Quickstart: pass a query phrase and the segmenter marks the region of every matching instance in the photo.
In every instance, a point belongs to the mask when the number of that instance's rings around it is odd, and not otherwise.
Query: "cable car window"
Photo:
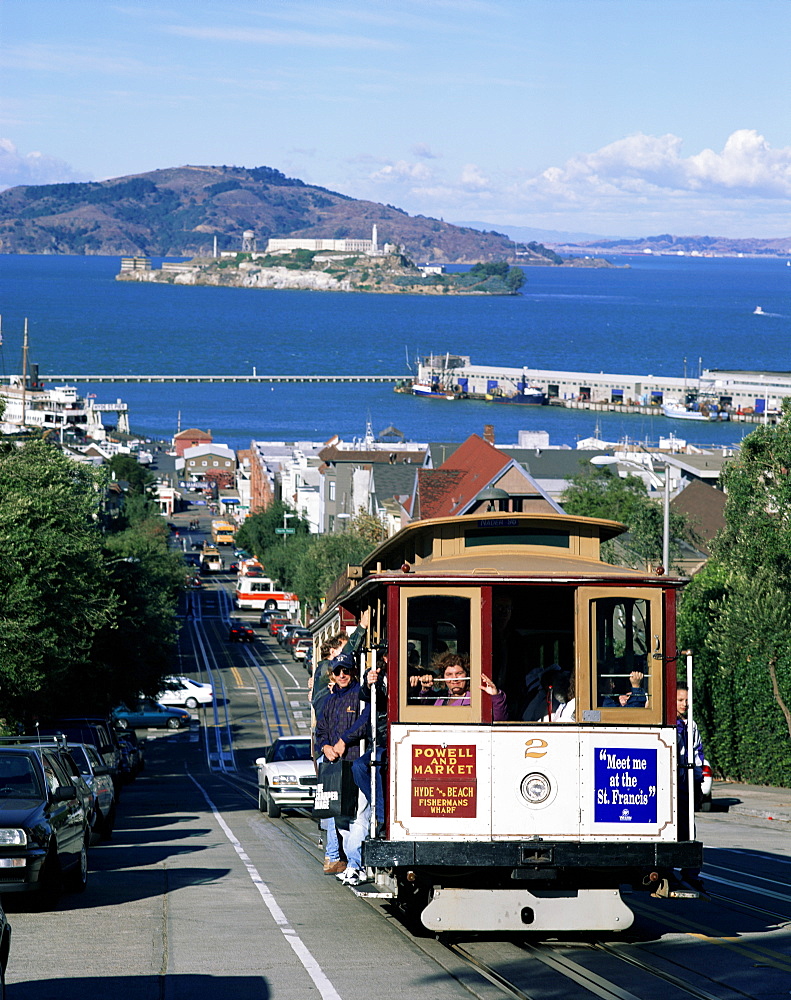
[[[626,597],[600,598],[592,602],[595,631],[595,653],[598,706],[602,708],[647,708],[650,692],[649,658],[650,646],[650,603],[645,599]]]
[[[470,678],[469,665],[470,643],[470,598],[446,595],[411,596],[407,603],[407,621],[406,625],[407,643],[407,699],[409,703],[470,705]]]

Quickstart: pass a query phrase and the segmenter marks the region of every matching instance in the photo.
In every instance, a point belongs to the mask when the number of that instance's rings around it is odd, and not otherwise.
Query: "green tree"
[[[140,692],[155,695],[161,688],[161,679],[172,670],[172,658],[177,639],[176,603],[185,583],[185,569],[180,553],[168,547],[168,529],[160,515],[133,520],[131,526],[108,536],[105,542],[105,565],[116,609],[115,616],[96,635],[91,662],[85,673],[81,689],[89,688],[94,699],[105,708],[134,697]]]
[[[120,453],[113,456],[108,463],[108,467],[113,478],[119,481],[128,482],[130,491],[138,493],[146,493],[156,480],[153,474],[138,462],[132,455]]]
[[[622,478],[607,467],[600,468],[589,466],[572,479],[561,499],[564,509],[571,514],[619,521],[627,526],[629,534],[602,545],[602,559],[611,563],[622,562],[635,568],[662,564],[664,530],[664,510],[662,504],[651,498],[642,479],[632,475]],[[694,540],[694,532],[686,516],[670,508],[670,549],[671,563],[679,552],[678,539]]]
[[[776,426],[760,426],[743,440],[739,456],[725,467],[722,478],[726,492],[725,525],[712,546],[712,557],[700,582],[695,578],[681,599],[677,630],[682,643],[693,649],[698,708],[711,760],[721,771],[736,779],[789,785],[791,759],[791,399],[783,400],[782,417]]]
[[[310,545],[304,549],[295,567],[294,586],[302,601],[312,608],[320,608],[329,589],[338,577],[346,571],[347,566],[359,564],[373,548],[372,543],[353,531],[313,536]]]
[[[268,549],[277,545],[284,546],[284,537],[292,541],[295,536],[307,535],[310,531],[309,521],[295,513],[294,508],[280,500],[275,500],[265,510],[256,512],[247,518],[236,533],[237,544],[242,548],[251,552],[266,565],[266,554]],[[277,528],[283,528],[284,524],[294,529],[294,535],[286,536],[277,533]]]
[[[90,660],[95,634],[111,622],[116,612],[115,598],[108,586],[99,521],[103,477],[94,470],[67,459],[57,447],[37,439],[0,457],[0,538],[4,555],[0,565],[0,706],[4,716],[20,720],[34,712],[46,712],[58,704],[58,698],[73,684],[79,685],[80,674]]]

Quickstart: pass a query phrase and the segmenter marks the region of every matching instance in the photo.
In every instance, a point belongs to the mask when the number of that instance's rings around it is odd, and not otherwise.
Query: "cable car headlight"
[[[520,788],[521,794],[528,803],[532,805],[536,805],[546,801],[552,791],[549,779],[545,775],[535,772],[527,775],[522,781]]]

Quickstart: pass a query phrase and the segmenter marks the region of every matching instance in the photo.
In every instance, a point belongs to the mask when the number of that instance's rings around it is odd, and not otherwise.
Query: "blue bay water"
[[[539,368],[682,376],[685,357],[690,381],[703,368],[790,370],[791,270],[780,260],[636,257],[617,269],[528,268],[522,295],[505,298],[459,298],[188,287],[116,282],[118,257],[5,256],[0,256],[0,313],[3,319],[2,375],[20,371],[23,319],[28,316],[32,359],[46,373],[246,374],[255,368],[259,374],[401,374],[417,354],[450,352],[470,355],[473,363]],[[548,430],[552,444],[572,444],[599,429],[605,438],[653,441],[670,432],[704,445],[738,442],[751,425],[692,424],[660,417],[419,399],[394,393],[388,385],[106,385],[80,386],[105,403],[119,396],[128,402],[134,431],[168,439],[180,427],[210,428],[217,439],[242,448],[252,439],[323,440],[336,433],[347,439],[361,435],[369,417],[375,433],[392,424],[413,440],[460,441],[492,422],[499,442],[515,441],[519,429]],[[758,304],[769,315],[752,314]]]

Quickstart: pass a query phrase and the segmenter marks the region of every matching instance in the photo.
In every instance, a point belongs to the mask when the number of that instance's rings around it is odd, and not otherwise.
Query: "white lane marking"
[[[343,1000],[297,933],[289,923],[288,919],[250,859],[204,788],[191,774],[187,772],[190,779],[202,794],[220,827],[240,858],[275,922],[280,928],[286,940],[313,981],[323,1000]]]

